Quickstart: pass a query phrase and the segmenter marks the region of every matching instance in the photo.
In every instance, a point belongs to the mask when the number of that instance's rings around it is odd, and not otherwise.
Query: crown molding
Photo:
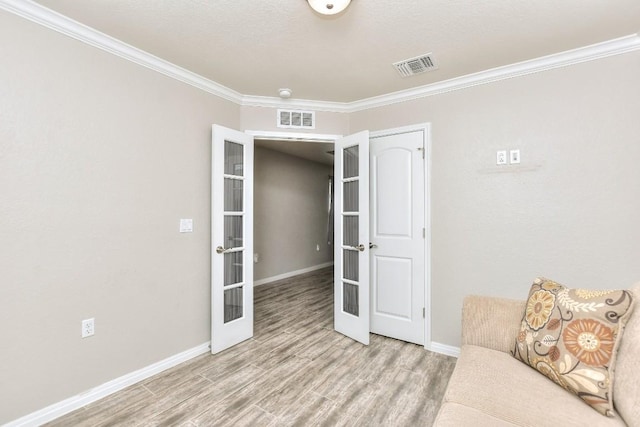
[[[242,106],[277,108],[290,109],[294,108],[307,110],[331,112],[343,113],[347,113],[351,111],[350,103],[296,99],[283,99],[276,97],[255,96],[245,95],[242,99]]]
[[[355,112],[413,100],[498,81],[564,67],[572,65],[630,52],[640,49],[640,37],[636,34],[631,35],[576,49],[487,70],[419,87],[356,101],[349,104],[348,112]]]
[[[296,99],[243,95],[236,91],[116,39],[49,9],[30,0],[0,0],[0,8],[78,40],[165,75],[242,106],[276,108],[296,108],[308,110],[342,113],[351,113],[418,99],[508,79],[568,66],[634,51],[640,50],[640,37],[635,34],[580,48],[521,62],[402,91],[395,92],[351,102],[337,102]]]
[[[137,64],[145,67],[192,86],[238,104],[242,103],[242,94],[206,78],[123,42],[36,3],[30,0],[0,0],[0,8],[31,21],[53,30]]]
[[[290,99],[285,100],[275,97],[243,96],[242,105],[277,108],[295,108],[343,113],[350,113],[418,99],[499,81],[559,68],[634,51],[640,49],[640,37],[636,34],[631,35],[576,49],[504,66],[431,84],[347,103]]]

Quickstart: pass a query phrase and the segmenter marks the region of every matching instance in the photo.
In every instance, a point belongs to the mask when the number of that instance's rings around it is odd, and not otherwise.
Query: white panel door
[[[219,352],[253,336],[253,164],[253,137],[234,130],[214,125],[212,132],[212,238],[211,242],[212,270],[211,274],[212,286],[212,326],[211,349],[212,353]]]
[[[415,131],[370,138],[370,231],[372,244],[371,255],[371,332],[418,344],[425,344],[425,320],[422,313],[425,303],[425,243],[423,231],[425,226],[424,185],[424,131]]]
[[[335,144],[335,164],[334,168],[335,184],[335,195],[334,199],[335,209],[334,319],[335,330],[364,344],[369,345],[369,198],[369,131],[364,131],[339,140]]]

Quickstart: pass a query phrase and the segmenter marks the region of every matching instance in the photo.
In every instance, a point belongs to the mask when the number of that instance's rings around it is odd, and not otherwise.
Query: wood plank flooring
[[[328,268],[255,288],[255,337],[217,355],[202,355],[51,422],[49,426],[381,426],[431,426],[455,363],[454,358],[426,351],[420,346],[372,334],[371,345],[364,346],[333,331],[333,269]]]

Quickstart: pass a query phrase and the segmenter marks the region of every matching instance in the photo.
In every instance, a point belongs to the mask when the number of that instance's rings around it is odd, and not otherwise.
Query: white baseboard
[[[82,393],[49,406],[8,423],[2,427],[8,427],[39,426],[116,392],[172,367],[205,353],[210,352],[210,343],[206,342],[198,346],[180,353],[148,366],[115,379]]]
[[[258,286],[284,279],[298,275],[310,272],[324,268],[334,265],[334,261],[330,261],[325,263],[313,266],[298,270],[293,271],[270,277],[254,281],[254,286]]]
[[[430,350],[439,353],[458,358],[460,354],[460,348],[439,343],[435,342],[431,342]]]

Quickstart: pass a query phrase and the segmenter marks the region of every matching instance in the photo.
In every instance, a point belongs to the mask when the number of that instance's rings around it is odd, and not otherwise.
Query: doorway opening
[[[254,165],[254,283],[256,286],[333,265],[333,241],[330,206],[330,177],[333,173],[333,142],[305,142],[286,140],[255,138]]]
[[[252,280],[238,281],[238,285],[259,285],[330,266],[335,255],[334,296],[335,330],[366,344],[370,331],[430,347],[429,320],[429,253],[427,233],[428,225],[428,162],[430,149],[428,124],[410,127],[371,133],[365,131],[346,138],[322,137],[315,140],[307,135],[261,135],[257,132],[245,132],[251,140],[251,150],[256,149],[256,167],[247,165],[247,186],[256,185],[256,209],[251,208],[250,215],[256,217],[255,226],[246,230],[248,238],[244,247],[218,248],[227,251],[243,251],[243,263]],[[370,321],[369,312],[380,315],[383,322],[408,319],[423,326],[418,341],[383,333]],[[382,238],[397,237],[399,246],[407,246],[399,240],[413,239],[413,243],[423,248],[422,254],[409,259],[398,253],[384,253],[377,243],[369,241],[370,236],[386,247],[390,243]],[[331,215],[329,202],[331,172],[335,173],[335,216]],[[385,140],[390,142],[377,159],[369,155],[369,148]],[[394,298],[398,273],[405,282],[411,282],[398,298]],[[422,277],[415,280],[411,264],[423,266]],[[314,154],[314,150],[330,160],[300,159]],[[263,175],[261,156],[270,160],[272,164]],[[423,209],[416,214],[405,214],[413,209],[414,200]],[[408,167],[420,173],[401,174],[406,178],[394,179]],[[354,276],[354,254],[358,255],[359,276]],[[332,240],[329,220],[334,217],[336,232]],[[353,163],[356,159],[359,165],[352,174],[347,160]],[[362,289],[362,295],[352,292],[355,286]],[[369,177],[380,184],[369,186]],[[352,187],[360,186],[358,198]],[[389,209],[393,205],[403,205],[399,210]],[[332,141],[337,141],[335,150],[330,150]],[[240,178],[225,174],[225,180]],[[403,139],[412,134],[413,143]],[[247,309],[254,301],[246,298]],[[237,132],[234,136],[238,141],[243,137]],[[396,331],[408,327],[401,323]],[[237,320],[229,322],[228,330]],[[370,213],[372,229],[368,226]],[[334,151],[335,165],[331,166]],[[262,191],[262,184],[270,191]],[[266,201],[266,209],[259,205]]]
[[[296,335],[309,329],[321,326],[325,329],[333,329],[333,235],[331,203],[332,196],[333,154],[334,144],[330,142],[315,142],[254,138],[254,271],[254,335],[257,340],[270,339],[278,334],[287,333]],[[282,307],[276,313],[273,307]]]

